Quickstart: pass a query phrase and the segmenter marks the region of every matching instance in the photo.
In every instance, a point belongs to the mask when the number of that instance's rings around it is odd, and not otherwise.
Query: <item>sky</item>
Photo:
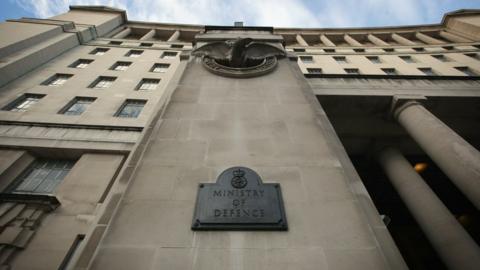
[[[127,10],[128,20],[134,20],[156,22],[213,25],[233,25],[233,21],[243,21],[246,26],[307,27],[327,28],[332,27],[370,27],[396,25],[433,24],[440,23],[444,13],[462,8],[480,9],[480,0],[155,0],[0,0],[0,21],[24,17],[47,18],[68,11],[68,5],[107,5]]]

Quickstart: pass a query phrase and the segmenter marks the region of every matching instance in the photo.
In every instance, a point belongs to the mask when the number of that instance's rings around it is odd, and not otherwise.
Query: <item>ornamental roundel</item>
[[[203,56],[202,61],[205,68],[212,73],[223,76],[238,78],[245,78],[258,76],[266,74],[274,70],[277,64],[277,57],[281,57],[286,55],[285,51],[281,47],[262,42],[255,42],[249,38],[240,38],[235,40],[229,40],[222,42],[215,42],[209,43],[194,50],[192,54],[196,56]]]
[[[259,61],[255,65],[239,68],[235,68],[222,64],[222,62],[212,58],[208,57],[203,57],[203,64],[206,69],[215,74],[223,76],[241,78],[245,78],[258,76],[266,74],[270,72],[275,68],[277,64],[277,60],[275,56],[272,56]]]
[[[231,185],[235,188],[240,189],[245,187],[248,183],[247,179],[244,177],[245,173],[243,170],[239,169],[233,171],[233,177],[231,180]]]

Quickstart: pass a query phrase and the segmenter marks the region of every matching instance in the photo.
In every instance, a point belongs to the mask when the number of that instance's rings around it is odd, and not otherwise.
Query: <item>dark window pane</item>
[[[11,193],[23,193],[44,194],[48,194],[52,193],[65,176],[70,170],[75,161],[65,160],[43,159],[36,161],[14,181],[7,191]]]
[[[116,116],[118,117],[133,118],[134,118],[138,117],[142,110],[146,102],[147,101],[141,100],[127,100],[122,106]]]

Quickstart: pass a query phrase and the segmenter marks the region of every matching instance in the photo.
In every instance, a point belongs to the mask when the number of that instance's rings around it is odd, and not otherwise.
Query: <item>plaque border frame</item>
[[[273,186],[275,189],[278,197],[279,209],[281,218],[278,222],[274,223],[203,223],[199,220],[200,202],[204,199],[200,197],[200,190],[204,187],[208,185],[216,185],[219,179],[218,177],[215,183],[200,183],[198,186],[197,196],[195,201],[195,205],[193,217],[191,226],[191,230],[198,231],[268,231],[288,231],[288,224],[286,216],[285,208],[280,183],[264,183],[260,176],[257,174],[262,185],[267,186]],[[233,167],[225,170],[229,170],[233,168],[246,168],[244,167]],[[248,168],[246,169],[253,170]]]

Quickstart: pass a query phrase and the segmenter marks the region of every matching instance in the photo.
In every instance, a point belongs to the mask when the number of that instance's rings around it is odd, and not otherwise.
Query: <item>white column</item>
[[[299,45],[301,46],[305,46],[305,47],[309,46],[308,44],[300,34],[297,34],[296,36],[296,40]]]
[[[424,181],[421,176],[416,173],[412,166],[397,149],[387,148],[380,152],[378,156],[378,160],[389,179],[413,216],[441,258],[445,263],[449,269],[475,270],[480,266],[480,249],[478,246],[430,188]]]
[[[387,46],[391,45],[381,39],[371,34],[370,33],[367,37],[369,41],[370,41],[374,44],[378,46]]]
[[[471,40],[464,38],[452,33],[444,31],[440,31],[439,34],[442,37],[452,42],[457,42],[461,43],[464,42],[471,42]]]
[[[169,38],[167,41],[168,42],[173,42],[177,41],[180,36],[180,31],[178,30],[176,30]]]
[[[351,35],[345,34],[344,37],[344,39],[349,45],[354,46],[363,46],[362,44],[350,36]]]
[[[129,28],[127,28],[123,30],[117,34],[113,36],[113,38],[117,38],[121,39],[126,37],[127,36],[131,33],[131,29]]]
[[[153,28],[152,30],[151,30],[141,37],[140,40],[149,40],[154,37],[154,36],[156,32]]]
[[[472,146],[440,120],[432,114],[422,105],[416,101],[406,101],[404,104],[394,109],[393,114],[395,118],[405,129],[409,134],[450,179],[466,196],[479,210],[480,208],[480,152]]]
[[[321,35],[320,36],[320,40],[323,41],[321,42],[327,46],[333,46],[331,47],[337,46],[327,37],[325,37],[327,36],[323,34]]]
[[[415,37],[416,35],[416,38],[427,44],[444,44],[445,42],[432,37],[424,34],[420,32],[416,32]]]
[[[395,33],[392,34],[392,39],[399,43],[399,44],[406,45],[416,45],[416,43]]]

